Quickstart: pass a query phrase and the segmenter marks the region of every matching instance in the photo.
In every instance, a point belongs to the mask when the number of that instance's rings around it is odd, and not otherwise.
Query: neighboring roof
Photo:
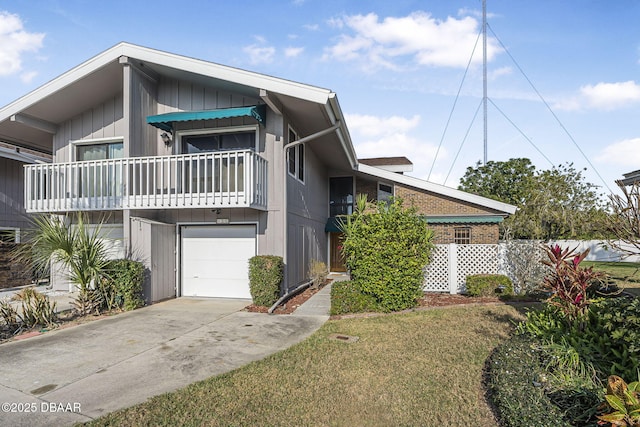
[[[378,168],[359,163],[356,170],[362,173],[393,182],[410,186],[440,195],[453,198],[487,208],[502,212],[505,214],[514,214],[518,207],[501,202],[434,183],[416,178],[391,172]]]
[[[358,159],[359,163],[362,163],[366,165],[373,166],[380,166],[403,165],[414,165],[407,157],[402,156],[400,157],[386,157],[368,158]]]
[[[5,158],[18,161],[24,163],[32,164],[39,163],[47,163],[51,162],[51,156],[42,153],[38,153],[34,151],[26,149],[21,149],[12,145],[0,142],[0,158]]]
[[[372,158],[358,159],[358,162],[367,165],[376,167],[393,172],[398,172],[400,173],[413,171],[413,163],[406,157],[402,156],[400,157],[384,157]]]
[[[619,181],[621,181],[623,185],[631,185],[637,182],[640,182],[640,170],[636,170],[622,175],[626,178]]]

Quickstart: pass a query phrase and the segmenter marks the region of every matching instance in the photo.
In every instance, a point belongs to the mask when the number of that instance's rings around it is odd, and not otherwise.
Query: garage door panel
[[[190,226],[182,228],[182,296],[193,296],[243,298],[250,298],[248,279],[248,259],[255,255],[256,234],[254,226],[248,225],[234,226]]]

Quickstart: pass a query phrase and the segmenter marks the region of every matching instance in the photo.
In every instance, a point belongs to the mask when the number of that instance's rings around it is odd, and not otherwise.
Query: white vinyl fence
[[[498,244],[470,244],[466,245],[450,244],[440,244],[435,247],[432,255],[432,259],[425,273],[425,291],[440,292],[445,292],[456,294],[465,290],[466,276],[477,274],[498,274]]]
[[[425,272],[424,290],[428,292],[442,292],[456,294],[465,291],[466,276],[478,274],[505,274],[519,287],[526,287],[528,278],[536,281],[544,275],[544,271],[540,271],[541,261],[546,256],[539,241],[512,241],[511,250],[516,257],[525,257],[527,262],[514,262],[512,257],[508,255],[509,244],[502,242],[498,244],[471,244],[467,245],[449,244],[441,244],[435,245],[430,263]],[[640,262],[640,256],[626,257],[610,248],[602,241],[576,241],[564,240],[544,243],[547,244],[558,244],[563,248],[575,249],[579,252],[589,248],[590,252],[586,260],[593,261],[611,261]]]

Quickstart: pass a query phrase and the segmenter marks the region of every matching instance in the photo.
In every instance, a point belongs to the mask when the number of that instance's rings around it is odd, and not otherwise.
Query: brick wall
[[[403,199],[406,206],[415,206],[419,213],[427,215],[453,215],[476,214],[494,214],[499,212],[486,208],[480,207],[471,203],[417,189],[411,187],[395,184],[395,196]]]
[[[430,224],[429,226],[434,232],[433,244],[445,244],[454,243],[454,228],[467,226],[471,228],[471,244],[493,244],[498,243],[499,237],[499,229],[498,224]]]
[[[366,194],[369,202],[376,202],[378,197],[377,186],[377,181],[370,181],[359,178],[356,178],[356,195],[361,194]]]
[[[31,283],[31,272],[28,267],[12,261],[11,258],[11,252],[19,244],[0,244],[0,289],[10,288],[19,286],[28,285]]]

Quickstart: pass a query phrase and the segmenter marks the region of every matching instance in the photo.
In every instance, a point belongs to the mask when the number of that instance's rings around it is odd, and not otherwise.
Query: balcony
[[[204,208],[222,208],[245,207],[266,210],[267,200],[267,161],[251,150],[218,152],[158,157],[140,157],[67,163],[25,165],[25,208],[28,213],[138,209]]]

